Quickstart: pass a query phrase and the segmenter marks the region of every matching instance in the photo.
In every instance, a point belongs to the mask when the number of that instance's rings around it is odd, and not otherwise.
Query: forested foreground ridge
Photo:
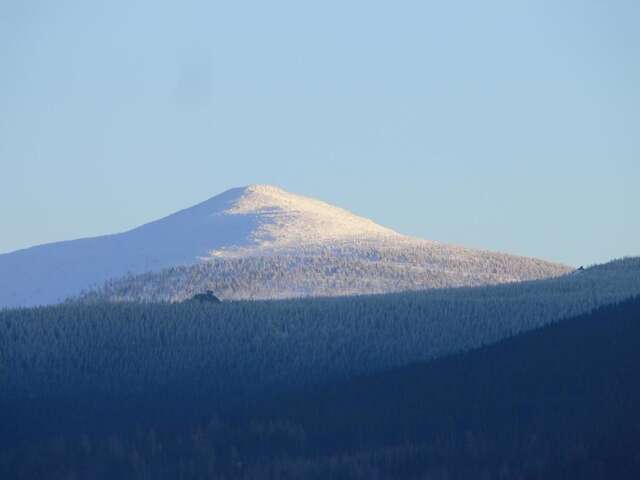
[[[81,395],[146,398],[196,386],[203,395],[215,392],[215,402],[222,406],[263,392],[326,382],[436,357],[484,345],[607,304],[640,294],[640,258],[631,258],[605,264],[556,279],[490,287],[442,290],[373,296],[272,301],[223,302],[220,306],[195,303],[171,304],[69,304],[43,308],[8,310],[0,313],[0,361],[3,385],[0,397],[7,399],[66,399]]]
[[[556,279],[483,288],[455,289],[390,295],[261,302],[232,302],[214,306],[191,304],[127,304],[65,305],[46,308],[10,310],[0,314],[0,337],[5,385],[3,394],[17,397],[66,396],[82,391],[127,392],[150,392],[186,382],[196,382],[203,387],[241,395],[260,390],[327,380],[404,364],[478,346],[640,293],[640,259],[632,258],[595,267]]]
[[[564,480],[637,479],[640,475],[640,381],[640,297],[566,320],[473,351],[332,384],[270,397],[264,396],[221,414],[206,398],[196,403],[197,392],[184,390],[180,399],[158,395],[151,404],[137,404],[129,398],[116,406],[103,399],[98,414],[80,401],[65,408],[49,407],[62,423],[54,433],[40,432],[37,440],[21,442],[8,433],[4,421],[0,454],[0,477],[16,479],[126,478],[137,479],[431,479],[525,479]],[[37,416],[21,415],[22,421],[44,425]],[[151,405],[164,412],[152,419],[147,410]],[[174,418],[185,418],[184,410],[190,410],[191,420],[176,422]],[[2,408],[3,421],[12,415]]]

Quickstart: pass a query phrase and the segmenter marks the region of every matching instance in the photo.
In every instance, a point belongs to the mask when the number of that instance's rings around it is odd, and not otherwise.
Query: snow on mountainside
[[[396,238],[400,235],[365,218],[357,216],[343,209],[335,207],[321,201],[289,193],[279,188],[266,185],[253,185],[245,188],[242,195],[226,213],[231,215],[260,217],[256,230],[252,233],[252,238],[260,248],[275,248],[289,246],[295,247],[306,244],[330,242],[347,239],[361,239]]]
[[[368,293],[461,285],[479,285],[557,276],[570,271],[568,267],[539,260],[445,245],[402,235],[342,209],[271,186],[252,185],[229,190],[195,206],[124,233],[49,244],[0,255],[0,308],[55,303],[90,289],[98,289],[108,280],[136,278],[136,286],[145,278],[150,281],[142,290],[154,290],[154,299],[177,300],[207,285],[217,288],[226,284],[226,298],[278,298],[292,296]],[[176,270],[177,266],[188,272],[164,284],[158,281]],[[110,297],[122,299],[122,294]],[[152,298],[142,295],[138,299]]]

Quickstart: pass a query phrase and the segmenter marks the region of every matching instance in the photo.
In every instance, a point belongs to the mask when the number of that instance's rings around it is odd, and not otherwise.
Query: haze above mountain
[[[464,248],[405,236],[344,210],[321,201],[290,193],[274,186],[252,185],[229,190],[195,206],[123,233],[48,244],[0,255],[0,307],[15,307],[55,303],[89,290],[102,288],[107,280],[124,285],[137,275],[135,283],[147,282],[146,290],[154,290],[153,300],[179,300],[206,287],[224,291],[225,298],[274,298],[322,295],[342,295],[468,285],[482,285],[557,276],[570,271],[569,267],[540,260]],[[128,299],[116,294],[108,299]]]

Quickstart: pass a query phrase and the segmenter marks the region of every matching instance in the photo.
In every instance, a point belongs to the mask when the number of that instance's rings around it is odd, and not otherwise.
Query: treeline
[[[343,296],[394,292],[438,288],[482,285],[547,278],[568,273],[568,267],[535,259],[474,250],[422,241],[400,239],[372,242],[346,242],[287,250],[263,251],[261,255],[215,257],[194,265],[170,268],[160,271],[114,279],[79,296],[85,302],[120,301],[146,302],[181,301],[207,289],[213,290],[223,299],[259,299],[292,298],[311,296]]]
[[[101,479],[122,478],[143,479],[399,479],[581,479],[636,479],[640,474],[640,381],[640,297],[617,305],[612,305],[470,352],[306,390],[261,397],[222,413],[203,402],[193,413],[195,420],[175,422],[171,412],[180,417],[189,404],[167,402],[165,416],[146,424],[140,421],[145,405],[118,411],[116,407],[101,422],[111,421],[111,427],[97,426],[97,415],[84,424],[84,430],[59,428],[55,434],[42,434],[37,441],[7,442],[0,452],[0,478]],[[80,411],[56,409],[71,424]]]

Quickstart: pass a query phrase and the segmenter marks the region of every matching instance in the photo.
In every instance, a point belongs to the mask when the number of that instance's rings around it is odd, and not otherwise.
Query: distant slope
[[[445,245],[401,237],[392,240],[384,238],[357,242],[345,242],[305,247],[297,250],[278,250],[268,254],[212,259],[194,265],[176,267],[138,275],[128,275],[108,282],[79,296],[80,300],[92,302],[98,301],[173,302],[184,300],[201,291],[212,290],[223,300],[292,298],[314,296],[345,296],[464,286],[477,286],[546,278],[561,275],[571,270],[567,267],[539,260]]]
[[[572,270],[565,266],[539,260],[450,246],[404,236],[371,221],[320,201],[289,193],[273,186],[253,185],[227,191],[200,204],[127,232],[113,235],[49,244],[0,255],[0,308],[51,304],[102,286],[108,280],[115,280],[104,293],[118,299],[129,299],[123,289],[142,299],[179,300],[208,286],[225,291],[220,295],[226,298],[279,298],[293,296],[335,295],[347,293],[373,293],[440,286],[477,285],[542,278],[560,275]],[[132,287],[128,287],[129,278],[119,283],[117,278],[161,271],[157,276],[136,277]],[[150,281],[142,289],[150,293],[140,294],[140,280]],[[164,270],[197,264],[195,269]],[[239,282],[243,288],[236,288],[232,282]],[[314,278],[313,282],[305,282],[305,278]],[[262,283],[274,279],[269,286]]]

